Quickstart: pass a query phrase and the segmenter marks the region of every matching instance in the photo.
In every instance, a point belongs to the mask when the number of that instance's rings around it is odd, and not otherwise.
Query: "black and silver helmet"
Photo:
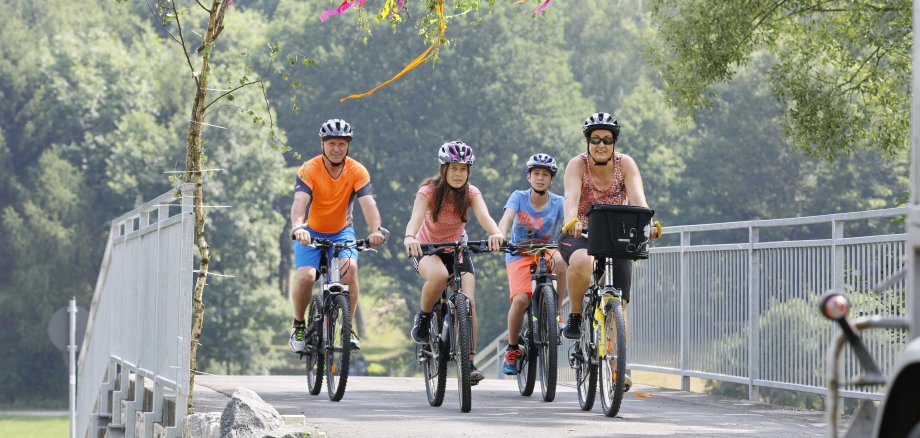
[[[597,112],[588,117],[585,121],[583,127],[583,131],[586,138],[590,137],[592,132],[598,129],[603,129],[611,131],[615,140],[617,139],[620,132],[620,126],[616,118],[611,114],[603,112]]]
[[[340,119],[330,119],[321,126],[319,133],[319,136],[324,140],[335,137],[346,138],[351,139],[353,136],[353,131],[350,124]]]

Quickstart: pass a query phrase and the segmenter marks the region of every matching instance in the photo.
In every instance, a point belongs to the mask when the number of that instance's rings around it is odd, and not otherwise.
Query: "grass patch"
[[[31,416],[0,414],[0,436],[5,437],[38,438],[69,437],[69,418],[66,416]]]

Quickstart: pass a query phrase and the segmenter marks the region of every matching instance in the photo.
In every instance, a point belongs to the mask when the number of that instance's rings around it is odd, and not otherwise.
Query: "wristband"
[[[405,238],[411,237],[413,238],[417,240],[418,239],[414,236],[416,235],[412,235],[408,234],[403,237]]]

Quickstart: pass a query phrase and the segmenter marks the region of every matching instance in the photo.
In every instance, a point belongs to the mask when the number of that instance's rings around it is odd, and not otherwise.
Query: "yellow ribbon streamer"
[[[440,0],[436,7],[439,20],[439,34],[437,40],[420,55],[408,64],[398,73],[388,80],[378,85],[372,89],[364,93],[350,95],[339,100],[343,102],[349,99],[353,99],[365,97],[373,94],[380,89],[388,85],[430,58],[439,46],[443,38],[446,26],[446,22],[443,13],[443,6],[444,0]]]

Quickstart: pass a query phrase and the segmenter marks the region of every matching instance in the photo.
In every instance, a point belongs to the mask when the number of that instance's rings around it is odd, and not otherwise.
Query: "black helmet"
[[[583,127],[583,131],[586,138],[590,137],[591,133],[595,130],[599,129],[603,129],[611,131],[615,141],[618,137],[620,132],[620,126],[616,118],[611,114],[603,112],[597,112],[588,117],[585,121]]]

